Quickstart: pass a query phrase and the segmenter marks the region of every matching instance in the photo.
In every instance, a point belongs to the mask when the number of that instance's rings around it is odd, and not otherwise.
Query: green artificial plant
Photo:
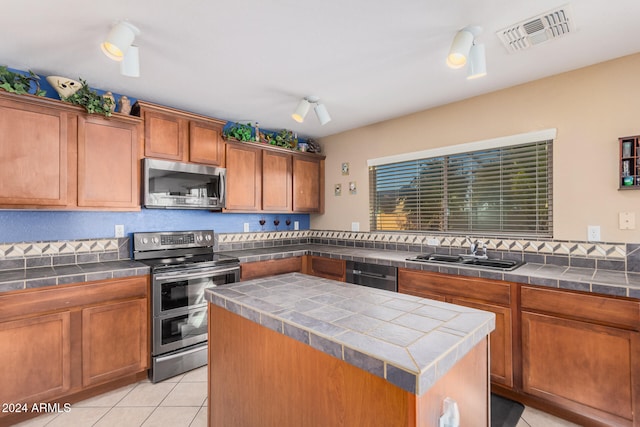
[[[73,104],[83,106],[89,114],[95,113],[104,115],[109,118],[112,114],[113,100],[109,98],[106,98],[90,88],[85,80],[79,79],[79,80],[82,85],[79,90],[67,97],[63,97],[62,100]]]
[[[40,89],[39,80],[39,76],[29,70],[27,75],[16,73],[11,71],[5,66],[0,66],[0,89],[3,89],[8,92],[19,94],[29,94],[31,89],[31,83],[35,85],[34,93],[32,94],[39,96],[45,96],[46,91]]]
[[[273,134],[269,134],[265,133],[264,136],[265,141],[269,144],[281,147],[293,149],[297,147],[298,140],[294,134],[292,130],[283,129],[278,132]]]
[[[226,138],[235,139],[241,141],[252,141],[252,131],[253,129],[250,122],[249,124],[234,123],[226,128],[223,133]]]

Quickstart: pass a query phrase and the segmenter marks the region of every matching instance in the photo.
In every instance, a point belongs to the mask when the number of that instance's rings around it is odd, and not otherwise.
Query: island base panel
[[[426,427],[437,426],[443,399],[448,396],[454,398],[460,406],[461,426],[488,426],[488,378],[487,339],[481,341],[424,395],[417,396],[395,386],[383,379],[286,336],[217,306],[209,305],[209,427],[276,426],[280,427],[295,426],[353,426],[374,427],[415,426]]]

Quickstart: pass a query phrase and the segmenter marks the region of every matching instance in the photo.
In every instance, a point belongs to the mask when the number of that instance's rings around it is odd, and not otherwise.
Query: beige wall
[[[554,240],[586,240],[587,225],[600,225],[602,242],[640,243],[640,191],[618,191],[618,137],[640,134],[640,53],[518,86],[331,136],[320,141],[326,156],[326,214],[311,216],[311,229],[351,230],[352,222],[360,222],[360,231],[368,231],[368,159],[450,145],[472,142],[551,128],[557,128],[557,138],[554,142],[554,185],[553,190]],[[618,212],[634,212],[639,226],[634,230],[620,230],[618,226]],[[349,181],[357,182],[357,195],[350,195],[348,189]],[[350,176],[341,175],[342,162],[350,163]],[[334,184],[343,184],[342,196],[334,197]]]

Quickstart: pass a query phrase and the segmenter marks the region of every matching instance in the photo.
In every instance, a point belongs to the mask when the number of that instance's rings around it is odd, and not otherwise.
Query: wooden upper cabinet
[[[149,111],[145,111],[143,116],[145,129],[144,136],[144,151],[145,157],[151,157],[170,160],[183,161],[185,156],[185,148],[188,130],[186,120],[177,116],[160,112]]]
[[[264,150],[262,154],[262,210],[272,212],[292,212],[292,154],[286,153]]]
[[[222,130],[225,122],[212,118],[143,101],[138,101],[133,105],[132,114],[144,118],[144,157],[148,157],[185,162],[190,162],[224,167],[224,142],[222,138]]]
[[[108,120],[99,116],[92,115],[78,117],[78,207],[139,208],[139,166],[138,139],[139,121],[128,118],[118,119],[114,117]]]
[[[42,101],[39,97],[11,95],[0,90],[0,168],[0,205],[9,206],[32,206],[41,207],[48,206],[63,207],[74,202],[70,189],[73,182],[68,182],[68,177],[75,174],[75,113],[72,109],[58,108],[53,101]]]
[[[323,213],[324,209],[324,161],[319,158],[313,158],[309,156],[293,156],[293,212]]]
[[[227,182],[226,189],[227,193],[226,206],[226,211],[238,211],[242,212],[261,211],[262,175],[262,151],[258,148],[248,144],[236,143],[226,143],[226,154]]]
[[[222,137],[222,131],[224,124],[221,122],[194,120],[189,122],[189,162],[205,164],[215,166],[224,166],[225,162],[225,154],[224,143]]]

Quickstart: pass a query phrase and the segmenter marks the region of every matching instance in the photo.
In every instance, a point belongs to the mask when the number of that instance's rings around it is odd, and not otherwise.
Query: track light
[[[119,21],[110,31],[106,39],[101,45],[102,50],[105,55],[111,59],[117,61],[122,61],[130,48],[136,36],[140,34],[139,29],[133,25],[125,21]]]
[[[140,77],[139,60],[139,50],[137,46],[131,45],[127,51],[123,59],[120,63],[120,71],[122,75],[130,77]]]
[[[467,79],[473,79],[481,77],[486,76],[487,72],[486,68],[485,45],[483,44],[476,44],[474,43],[470,50],[469,57],[469,65]]]
[[[466,29],[464,29],[457,32],[452,43],[447,59],[447,65],[451,68],[455,69],[463,67],[466,64],[468,56],[474,40],[474,35]]]
[[[301,100],[298,104],[295,110],[292,115],[292,117],[296,122],[301,123],[303,122],[310,108],[311,104],[315,104],[314,110],[319,121],[321,125],[324,125],[331,121],[331,118],[329,114],[325,105],[320,103],[319,97],[313,96],[308,96]]]
[[[315,106],[314,110],[319,121],[321,125],[324,125],[331,121],[331,118],[327,110],[325,105],[319,103]]]
[[[292,117],[296,122],[301,123],[303,122],[310,108],[310,102],[305,98],[300,101],[293,114],[292,113]]]

